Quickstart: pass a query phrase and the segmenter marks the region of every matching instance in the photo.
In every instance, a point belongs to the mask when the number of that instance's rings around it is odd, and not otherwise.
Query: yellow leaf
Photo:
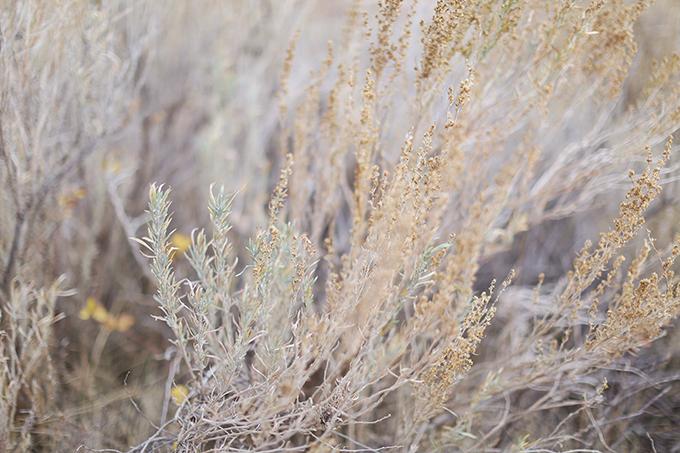
[[[189,248],[191,244],[191,237],[180,233],[175,232],[170,238],[173,247],[177,249],[178,256],[183,255]]]
[[[106,172],[110,174],[114,174],[114,175],[118,173],[122,170],[123,166],[119,160],[115,156],[111,155],[107,155],[102,165],[102,169]]]
[[[84,198],[86,195],[86,190],[81,188],[60,197],[57,200],[59,205],[67,209],[73,208],[76,204],[78,200]]]
[[[185,386],[180,384],[181,385],[175,385],[171,391],[171,396],[175,404],[179,405],[183,403],[186,398],[188,394],[188,390]]]
[[[115,330],[121,332],[125,332],[129,330],[135,322],[134,316],[124,313],[119,316],[116,320]]]
[[[110,317],[110,315],[104,306],[99,303],[100,302],[95,301],[95,306],[93,311],[91,315],[94,320],[100,323],[105,323]]]
[[[79,313],[79,317],[83,320],[85,320],[89,319],[92,315],[94,311],[97,304],[97,302],[94,298],[90,297],[91,298],[88,298],[86,302],[85,307],[82,308]]]
[[[86,320],[91,318],[104,325],[107,329],[125,332],[131,328],[135,321],[134,317],[128,314],[122,314],[117,317],[111,315],[102,304],[95,299],[91,297],[87,299],[85,306],[80,310],[79,315],[81,319]]]

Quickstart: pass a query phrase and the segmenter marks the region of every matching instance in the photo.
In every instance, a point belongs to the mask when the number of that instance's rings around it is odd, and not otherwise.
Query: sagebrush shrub
[[[0,366],[0,450],[69,451],[81,445],[115,452],[136,444],[130,451],[627,451],[676,448],[680,437],[665,432],[661,420],[678,421],[674,340],[662,339],[680,311],[680,283],[673,270],[680,242],[673,188],[677,165],[673,143],[680,107],[677,54],[655,63],[643,81],[633,31],[652,2],[515,0],[351,2],[324,59],[318,58],[315,36],[325,17],[331,33],[339,3],[174,1],[165,9],[152,2],[71,2],[23,1],[3,6],[1,58],[4,63],[0,132],[2,302]],[[148,210],[143,214],[143,190],[151,181]],[[621,435],[635,425],[634,436]]]
[[[167,192],[152,186],[150,208],[152,223],[146,243],[152,250],[161,303],[191,377],[189,397],[177,413],[179,449],[296,450],[312,444],[323,450],[338,442],[351,446],[396,447],[407,450],[484,449],[490,438],[514,423],[496,405],[529,387],[541,393],[524,413],[544,411],[562,401],[577,414],[601,400],[607,380],[597,372],[628,351],[635,351],[657,338],[678,312],[678,281],[670,270],[678,249],[677,238],[660,274],[642,278],[641,267],[653,245],[650,238],[621,281],[622,251],[642,229],[644,212],[660,190],[660,174],[671,153],[671,140],[656,166],[649,152],[647,169],[635,179],[615,222],[594,249],[587,243],[574,262],[574,269],[554,288],[549,309],[535,316],[512,350],[477,363],[478,376],[468,379],[475,355],[496,310],[494,284],[480,295],[474,283],[481,263],[499,253],[514,236],[540,222],[580,210],[599,192],[626,155],[631,156],[674,131],[674,111],[661,106],[674,96],[662,87],[676,70],[670,60],[652,80],[639,107],[615,114],[616,100],[635,49],[631,27],[647,4],[594,3],[584,10],[573,3],[511,2],[437,2],[430,22],[421,21],[421,55],[414,73],[406,65],[416,8],[397,2],[380,3],[374,18],[364,14],[364,25],[349,23],[347,34],[365,32],[368,62],[359,62],[357,46],[330,50],[295,115],[286,157],[270,206],[270,223],[250,245],[251,264],[242,271],[237,291],[228,291],[235,267],[225,260],[228,225],[224,220],[229,197],[211,198],[210,212],[217,240],[208,258],[205,234],[197,233],[189,256],[200,280],[190,283],[184,304],[170,269],[171,253],[166,231],[154,225],[169,226]],[[551,434],[532,443],[533,447],[569,444],[568,423],[558,423]],[[577,128],[582,137],[567,146],[556,140],[564,128]],[[321,255],[327,263],[324,291],[313,289]],[[395,152],[395,129],[407,135],[399,153]],[[577,112],[588,112],[590,124],[578,124]],[[568,397],[578,392],[586,396],[579,404]],[[449,107],[437,118],[442,99]],[[654,128],[639,127],[653,117]],[[403,13],[402,33],[394,32]],[[544,298],[539,285],[533,300]]]

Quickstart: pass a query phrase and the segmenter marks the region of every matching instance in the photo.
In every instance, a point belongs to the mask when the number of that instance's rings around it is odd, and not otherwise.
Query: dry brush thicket
[[[677,451],[680,447],[680,337],[673,325],[680,311],[680,282],[673,269],[680,251],[675,134],[680,116],[680,57],[671,53],[655,62],[637,54],[636,30],[643,46],[659,48],[652,24],[678,15],[671,2],[514,0],[333,2],[279,1],[36,1],[1,1],[0,44],[2,98],[0,108],[0,306],[0,450],[5,451],[296,451]],[[674,27],[658,31],[671,51]],[[317,37],[325,33],[334,40],[322,48]]]

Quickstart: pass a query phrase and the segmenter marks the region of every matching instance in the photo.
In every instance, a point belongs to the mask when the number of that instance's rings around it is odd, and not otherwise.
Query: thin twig
[[[127,379],[130,373],[130,371],[129,370],[126,374],[124,381],[124,387],[125,391],[128,396],[129,399],[142,417],[144,417],[154,428],[159,429],[141,410],[136,403],[131,395],[128,390],[127,383]]]

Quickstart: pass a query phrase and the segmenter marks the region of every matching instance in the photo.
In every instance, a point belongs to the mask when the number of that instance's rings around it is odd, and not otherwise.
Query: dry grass
[[[669,2],[494,0],[421,2],[185,1],[54,2],[29,0],[2,3],[0,42],[2,101],[0,108],[0,307],[0,451],[72,451],[80,447],[104,451],[674,451],[680,448],[679,336],[674,324],[680,311],[680,282],[674,271],[680,250],[675,136],[680,110],[680,58],[673,53],[677,12]],[[638,53],[638,47],[659,50],[662,36],[666,54]]]

